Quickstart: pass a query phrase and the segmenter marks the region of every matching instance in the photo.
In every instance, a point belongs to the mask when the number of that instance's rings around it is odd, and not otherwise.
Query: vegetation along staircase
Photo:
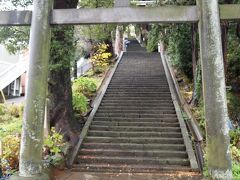
[[[186,128],[180,120],[176,112],[162,62],[158,53],[147,53],[137,42],[131,42],[128,48],[128,52],[124,53],[110,82],[99,106],[89,126],[89,128],[78,149],[76,158],[72,168],[73,171],[125,172],[152,172],[175,171],[189,171],[197,169],[197,163],[188,137]]]

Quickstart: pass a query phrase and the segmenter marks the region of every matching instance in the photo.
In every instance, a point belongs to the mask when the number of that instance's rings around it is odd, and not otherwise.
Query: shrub
[[[108,62],[110,58],[112,55],[111,53],[107,52],[109,47],[109,45],[104,43],[99,43],[93,47],[93,52],[94,52],[90,59],[93,67],[93,71],[96,67],[105,68],[107,65],[108,67],[109,62]]]
[[[191,42],[190,29],[189,25],[175,25],[171,26],[171,30],[169,35],[168,50],[169,54],[171,58],[171,63],[177,68],[181,71],[190,79],[192,79],[193,76],[192,71],[192,61],[191,46]]]
[[[231,152],[233,161],[232,166],[233,175],[234,179],[240,179],[240,148],[239,150],[240,142],[240,129],[234,129],[236,130],[232,130],[230,131],[231,143]]]
[[[73,94],[79,93],[77,94],[82,94],[88,97],[92,96],[94,92],[96,92],[97,87],[95,81],[93,79],[85,77],[81,77],[81,78],[75,80],[73,83],[72,90],[73,88]]]
[[[63,142],[63,136],[57,132],[56,131],[54,127],[52,128],[51,129],[51,134],[45,139],[44,144],[43,152],[44,154],[45,166],[53,165],[55,166],[59,165],[64,162],[64,156],[66,153],[67,147],[66,143]]]
[[[5,136],[2,140],[3,149],[3,153],[0,157],[2,170],[4,176],[11,174],[18,170],[19,161],[20,143],[20,134],[16,135],[9,135]],[[44,156],[44,165],[47,166],[52,165],[56,166],[64,162],[64,155],[66,154],[67,148],[67,144],[63,142],[63,136],[59,134],[59,133],[55,131],[55,127],[51,129],[51,134],[48,136],[44,142],[43,154]]]
[[[231,148],[232,157],[236,162],[240,163],[240,148],[239,150],[236,146],[232,145]]]
[[[23,109],[24,109],[23,105],[9,105],[8,107],[7,105],[7,110],[10,115],[16,117],[16,118],[24,116],[23,115]]]
[[[18,135],[9,135],[5,137],[4,137],[2,141],[3,145],[3,155],[0,157],[1,159],[3,173],[4,175],[8,174],[12,174],[14,171],[18,170],[19,159],[20,141],[20,136]]]
[[[13,121],[16,118],[21,118],[23,115],[23,105],[8,105],[0,104],[0,123],[9,122]]]
[[[81,93],[73,93],[73,107],[74,111],[80,114],[82,114],[86,112],[87,112],[88,108],[88,99]]]
[[[202,132],[205,132],[205,128],[206,124],[205,120],[204,105],[203,100],[201,99],[197,107],[192,108],[192,109],[194,116],[199,123],[200,128],[204,131]]]
[[[239,120],[240,106],[239,98],[231,92],[227,92],[227,96],[228,110],[230,119],[232,120],[235,125],[237,125],[237,123],[240,119]]]
[[[105,67],[102,67],[98,66],[94,68],[94,74],[98,75],[99,74],[103,73],[105,71]]]
[[[233,146],[239,146],[240,149],[240,128],[237,129],[233,130],[230,131],[231,143]]]
[[[147,47],[146,47],[148,52],[153,52],[158,50],[158,44],[160,37],[159,38],[160,34],[160,30],[161,26],[159,25],[152,25],[152,29],[150,31],[148,35]]]
[[[240,53],[239,49],[240,47],[240,43],[239,39],[236,35],[236,25],[230,23],[228,29],[228,38],[227,43],[228,41],[227,63],[227,74],[226,72],[227,81],[231,83],[232,84],[239,82],[240,78]]]

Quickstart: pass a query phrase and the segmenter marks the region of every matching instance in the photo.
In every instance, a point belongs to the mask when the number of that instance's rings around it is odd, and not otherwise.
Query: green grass
[[[234,180],[239,180],[240,178],[240,163],[234,162],[233,162],[232,166],[233,176]]]
[[[23,105],[10,105],[0,104],[0,139],[2,139],[7,136],[10,135],[14,135],[17,133],[21,133],[22,122],[23,110]]]
[[[20,118],[9,118],[9,121],[8,122],[0,123],[0,139],[1,139],[8,135],[19,133],[21,133],[22,121]]]

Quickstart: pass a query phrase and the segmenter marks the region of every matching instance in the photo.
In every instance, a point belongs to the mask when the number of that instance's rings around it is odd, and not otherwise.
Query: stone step
[[[128,84],[109,84],[109,89],[117,89],[115,88],[124,89],[122,90],[127,89],[132,89],[130,88],[134,89],[133,88],[138,90],[139,89],[146,89],[146,91],[151,90],[155,91],[156,90],[165,90],[165,91],[169,90],[169,86],[159,85],[150,84],[146,85],[146,83],[143,87],[143,85],[139,85],[130,83]]]
[[[95,119],[92,123],[92,125],[110,126],[135,126],[146,127],[144,126],[153,127],[179,127],[179,123],[175,122],[173,123],[157,122],[140,122],[142,121],[135,122],[131,122],[125,121],[127,122],[117,121],[95,121]]]
[[[99,106],[99,110],[112,112],[113,111],[125,111],[129,110],[134,111],[175,111],[175,109],[173,105],[169,106],[162,105],[154,106],[150,106],[144,105],[146,106],[141,105],[137,105],[139,106],[128,104],[130,105],[123,105],[119,104],[113,105],[108,105],[104,104],[106,105],[101,105]]]
[[[175,114],[175,110],[171,109],[157,109],[159,110],[153,109],[129,109],[131,108],[127,109],[111,109],[109,112],[109,109],[99,108],[97,112],[100,113],[105,114],[103,115],[108,116],[110,113],[110,117],[113,114],[120,114],[118,113],[125,114],[141,114],[139,115],[146,114],[153,114],[151,115],[156,114]],[[120,117],[122,116],[121,114]]]
[[[137,164],[141,165],[141,164],[160,165],[174,165],[189,166],[190,164],[190,163],[188,159],[180,158],[160,158],[142,157],[138,157],[114,156],[98,156],[90,155],[92,156],[86,155],[88,156],[83,155],[79,155],[77,161],[81,162],[82,163],[100,163],[119,164]]]
[[[117,85],[124,85],[128,84],[137,85],[163,85],[168,86],[168,82],[165,80],[166,81],[161,81],[160,79],[156,81],[150,81],[152,80],[148,81],[145,81],[145,82],[140,79],[138,80],[133,81],[123,80],[120,81],[120,80],[117,81],[113,79],[110,84],[112,85],[116,84]]]
[[[153,103],[151,102],[147,103],[135,102],[136,103],[132,102],[127,102],[123,101],[125,102],[102,102],[100,105],[100,107],[124,107],[128,106],[130,108],[134,107],[139,108],[150,108],[148,109],[155,108],[159,108],[157,107],[166,108],[174,108],[174,106],[172,102],[162,102],[156,103],[158,102]]]
[[[125,98],[123,97],[130,98],[128,97],[133,98],[133,97],[140,98],[151,98],[149,97],[156,99],[154,98],[161,99],[171,99],[171,94],[163,93],[165,94],[157,93],[106,93],[104,96],[104,97]]]
[[[125,80],[127,82],[148,82],[146,83],[150,82],[154,82],[167,83],[167,79],[166,78],[156,77],[147,76],[146,78],[146,76],[144,77],[136,76],[132,77],[132,76],[130,77],[123,74],[122,75],[118,73],[119,74],[115,74],[112,79],[112,81],[120,81],[125,82],[122,80]]]
[[[155,118],[172,117],[176,117],[176,114],[174,113],[168,113],[160,112],[152,114],[150,114],[144,113],[146,114],[140,113],[116,113],[118,112],[114,113],[105,113],[97,112],[95,116],[96,117],[112,117],[116,118],[114,117],[127,118]]]
[[[151,131],[153,132],[146,131],[148,132],[134,131],[118,131],[104,130],[91,130],[88,132],[88,136],[100,136],[109,137],[163,137],[178,138],[182,138],[182,134],[179,132],[159,132]]]
[[[134,76],[133,72],[132,71],[131,76],[128,77],[124,74],[127,72],[121,72],[123,73],[118,73],[117,75],[112,78],[111,83],[122,83],[122,84],[126,83],[126,84],[130,83],[141,84],[141,85],[153,83],[153,84],[157,84],[168,85],[168,82],[166,78],[161,78],[163,77],[156,78],[153,76],[152,76],[145,72],[144,73],[145,76],[149,78],[138,77]],[[132,77],[133,76],[135,77]]]
[[[171,151],[152,150],[148,150],[128,149],[120,150],[122,149],[112,149],[96,148],[90,149],[86,148],[82,148],[80,153],[78,154],[80,155],[84,155],[104,156],[126,156],[141,157],[145,157],[170,158],[182,158],[187,159],[188,157],[187,153],[184,151]]]
[[[115,149],[122,149],[122,150],[126,149],[131,150],[129,149],[136,150],[136,149],[139,150],[147,151],[152,150],[164,150],[181,151],[185,151],[186,149],[185,145],[183,144],[153,144],[149,143],[145,144],[127,143],[102,143],[98,142],[94,143],[88,143],[84,142],[82,146],[82,148],[94,148]]]
[[[161,103],[166,104],[173,104],[172,99],[171,100],[167,99],[154,99],[156,98],[152,99],[154,98],[148,99],[129,99],[125,98],[125,99],[108,98],[104,98],[102,101],[102,103],[148,103],[157,104]]]
[[[158,123],[178,123],[178,120],[176,114],[175,116],[169,117],[168,116],[159,118],[148,118],[150,117],[144,118],[139,117],[141,118],[136,117],[138,118],[131,117],[133,118],[121,117],[94,117],[94,121],[102,121],[117,122],[115,121],[120,122],[129,122],[140,123],[145,122],[145,123],[149,122],[153,123],[151,122]]]
[[[154,81],[142,82],[140,79],[136,81],[126,81],[122,80],[120,81],[116,81],[112,80],[110,84],[113,85],[125,85],[132,84],[130,85],[135,85],[139,86],[137,85],[144,86],[153,85],[168,86],[168,82],[166,81],[163,82],[159,81]]]
[[[166,91],[161,92],[155,91],[147,91],[145,90],[144,92],[144,90],[140,92],[136,91],[137,90],[133,91],[127,91],[129,92],[123,91],[119,91],[111,92],[111,90],[106,92],[108,94],[119,95],[123,94],[130,95],[140,95],[144,96],[142,95],[147,96],[152,94],[155,95],[163,96],[166,95],[171,95],[171,93]]]
[[[113,77],[111,82],[115,82],[118,83],[116,82],[122,83],[126,83],[124,82],[129,83],[133,82],[136,83],[140,83],[141,81],[141,84],[150,83],[150,82],[153,83],[164,84],[168,84],[167,79],[155,78],[149,78],[145,79],[147,78],[136,77],[132,78],[134,77],[121,76],[117,76],[119,77]]]
[[[142,96],[144,97],[138,96],[108,96],[107,94],[105,95],[104,96],[104,100],[133,100],[137,101],[137,100],[141,101],[150,100],[148,101],[155,100],[163,100],[172,101],[172,100],[171,96],[161,96],[163,97],[155,96],[157,97],[153,96]]]
[[[108,88],[112,89],[113,87],[113,89],[117,88],[121,89],[120,88],[122,89],[133,88],[145,89],[143,88],[147,89],[149,88],[156,89],[169,89],[169,86],[168,85],[154,84],[145,85],[141,84],[143,85],[139,84],[138,85],[130,84],[114,84],[110,83],[108,87]]]
[[[147,87],[142,86],[140,87],[123,86],[112,86],[110,84],[107,90],[118,91],[116,90],[125,91],[136,91],[140,90],[145,91],[169,91],[169,87],[168,86],[152,87],[151,86]]]
[[[119,85],[116,84],[116,85],[109,84],[108,88],[111,89],[149,89],[149,88],[162,90],[166,91],[169,90],[169,86],[157,85],[146,85],[148,86],[144,85],[145,86],[141,85],[135,85],[131,84]]]
[[[87,136],[84,141],[84,142],[91,143],[97,143],[95,142],[102,143],[130,143],[145,144],[150,143],[150,144],[154,143],[163,144],[184,144],[183,139],[181,138],[164,138],[158,137],[144,138],[134,137],[130,138],[118,137],[105,137],[91,136]]]
[[[138,79],[145,80],[149,80],[149,81],[153,80],[157,80],[164,81],[164,78],[166,81],[166,77],[164,76],[160,76],[160,75],[158,76],[154,75],[156,76],[147,75],[149,76],[138,75],[128,76],[128,73],[127,75],[123,73],[127,71],[121,71],[123,72],[121,75],[120,71],[118,72],[116,72],[113,77],[112,79],[118,79],[133,80]]]
[[[148,96],[146,95],[152,94],[162,96],[167,95],[171,95],[170,91],[169,93],[168,90],[150,90],[152,91],[148,90],[141,89],[129,90],[122,90],[114,89],[110,89],[106,91],[107,94],[122,95],[122,94],[129,95],[140,95],[142,94]]]
[[[115,132],[121,131],[130,132],[134,132],[138,131],[143,132],[162,132],[181,132],[181,131],[180,127],[152,127],[144,126],[146,127],[134,126],[103,126],[95,125],[91,125],[90,129],[92,130],[105,131],[117,131]]]
[[[176,171],[180,171],[182,172],[184,171],[187,172],[192,170],[190,168],[186,166],[166,165],[163,166],[146,164],[138,165],[140,164],[135,165],[133,164],[129,165],[125,164],[111,164],[111,167],[109,164],[97,163],[92,163],[86,164],[75,164],[72,169],[73,172],[99,172],[118,173],[161,173],[159,172],[166,173],[175,173]]]
[[[113,172],[151,172],[190,171],[190,164],[178,118],[176,113],[168,83],[160,58],[159,54],[155,53],[154,54],[134,52],[130,52],[124,54],[100,104],[81,146],[77,159],[77,164],[74,164],[72,171]],[[136,47],[132,46],[132,50],[139,49],[139,43]]]

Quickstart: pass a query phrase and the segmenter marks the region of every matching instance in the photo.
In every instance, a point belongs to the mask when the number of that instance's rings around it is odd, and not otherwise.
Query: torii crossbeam
[[[128,23],[186,23],[197,22],[199,21],[198,10],[197,6],[161,6],[163,7],[141,8],[137,7],[133,8],[129,7],[107,8],[89,9],[53,9],[50,14],[50,25],[75,25],[94,24],[121,23],[119,24]],[[30,11],[0,11],[0,26],[18,26],[29,25],[31,24],[32,12]],[[235,5],[220,5],[220,16],[221,20],[240,20],[240,5]],[[111,16],[108,15],[111,14]]]

